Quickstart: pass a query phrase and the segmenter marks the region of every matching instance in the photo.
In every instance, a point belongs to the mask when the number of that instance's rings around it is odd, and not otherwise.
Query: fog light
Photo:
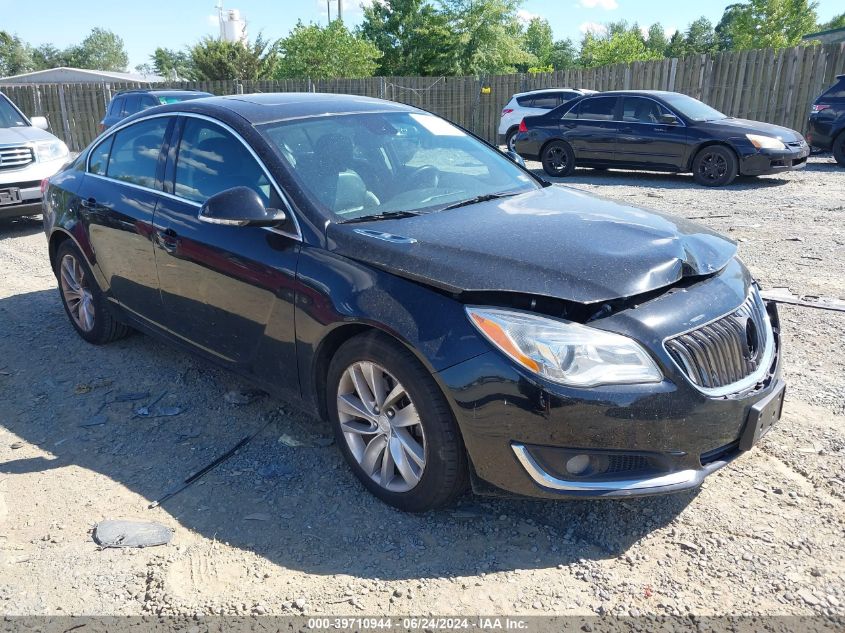
[[[590,465],[590,457],[584,454],[580,454],[568,459],[566,463],[566,468],[568,473],[574,475],[580,475],[585,473],[588,469]]]

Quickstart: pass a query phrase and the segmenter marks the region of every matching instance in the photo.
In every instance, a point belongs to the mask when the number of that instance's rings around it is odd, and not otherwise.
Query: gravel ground
[[[103,348],[88,346],[74,334],[59,303],[39,220],[0,223],[0,580],[1,614],[502,614],[845,614],[845,314],[783,306],[788,394],[783,419],[759,447],[708,479],[699,491],[641,501],[553,502],[464,498],[455,508],[422,516],[404,515],[381,504],[359,487],[331,442],[328,426],[299,413],[294,406],[260,395],[234,376],[140,334]],[[845,297],[845,173],[828,158],[814,158],[803,173],[739,181],[729,189],[711,190],[695,186],[689,177],[583,170],[565,181],[568,185],[623,201],[691,217],[738,240],[741,254],[764,286],[787,286],[796,293]],[[89,534],[97,521],[120,518],[158,521],[174,529],[171,545],[139,550],[99,549]],[[269,425],[241,452],[192,487],[152,511],[148,503],[269,420]],[[180,413],[169,417],[138,417],[133,410],[162,396],[158,405]]]

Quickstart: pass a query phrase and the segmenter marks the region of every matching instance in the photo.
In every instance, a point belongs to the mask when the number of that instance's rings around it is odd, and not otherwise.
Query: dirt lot
[[[346,468],[323,423],[300,415],[293,406],[258,395],[244,405],[227,402],[225,393],[251,389],[234,376],[140,334],[100,349],[77,338],[63,313],[48,262],[39,219],[0,223],[0,614],[288,613],[331,614],[639,614],[845,614],[845,314],[782,307],[788,393],[784,419],[759,447],[710,478],[700,491],[668,497],[614,502],[546,502],[465,498],[453,509],[422,516],[403,515],[367,495]],[[741,255],[765,286],[787,286],[795,292],[845,297],[845,172],[828,158],[816,158],[803,173],[739,181],[728,189],[710,190],[695,186],[689,177],[580,170],[566,184],[612,198],[691,217],[738,240]],[[90,537],[92,525],[110,517],[160,521],[174,530],[171,545],[140,550],[100,550]],[[245,449],[193,487],[152,511],[146,504],[270,419],[272,423]],[[139,418],[133,410],[163,395],[159,404],[181,412],[171,417]]]

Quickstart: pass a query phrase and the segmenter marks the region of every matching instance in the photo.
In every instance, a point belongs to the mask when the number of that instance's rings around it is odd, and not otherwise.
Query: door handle
[[[174,253],[178,247],[180,240],[177,233],[172,229],[162,230],[156,230],[156,242],[162,249],[169,253]]]
[[[91,197],[81,200],[80,205],[87,209],[92,209],[96,207],[96,198]]]

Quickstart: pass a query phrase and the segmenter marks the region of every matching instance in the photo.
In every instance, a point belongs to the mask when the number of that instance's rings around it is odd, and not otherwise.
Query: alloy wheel
[[[699,171],[706,179],[714,181],[723,178],[727,171],[727,163],[724,157],[720,154],[711,151],[703,156],[699,166]]]
[[[91,332],[95,324],[95,313],[94,298],[83,269],[78,260],[72,254],[65,254],[61,261],[60,268],[60,277],[61,291],[71,316],[77,326],[84,332]]]
[[[568,158],[566,153],[561,147],[553,147],[548,150],[547,157],[547,161],[553,170],[560,172],[566,169],[568,162]]]
[[[338,384],[337,407],[341,430],[352,455],[365,473],[381,487],[392,492],[407,492],[419,483],[426,465],[426,440],[420,416],[403,385],[381,366],[371,361],[360,361],[352,364],[344,371]]]

